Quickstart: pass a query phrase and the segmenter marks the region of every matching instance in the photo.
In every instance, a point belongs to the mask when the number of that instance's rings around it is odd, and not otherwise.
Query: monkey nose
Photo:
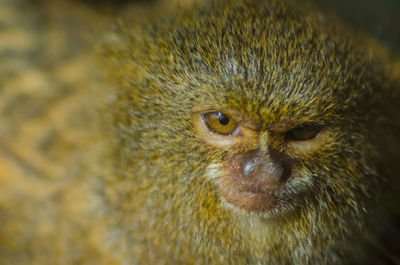
[[[249,179],[257,179],[260,181],[277,180],[281,178],[284,170],[284,166],[279,159],[275,159],[271,156],[268,155],[266,156],[261,155],[258,150],[253,150],[245,153],[243,155],[240,162],[241,172],[242,177]]]
[[[241,161],[242,173],[244,177],[249,177],[256,169],[259,163],[259,159],[258,156],[251,156],[243,159],[242,163]]]

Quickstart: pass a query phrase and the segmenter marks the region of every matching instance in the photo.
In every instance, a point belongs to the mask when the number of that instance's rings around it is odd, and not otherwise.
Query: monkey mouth
[[[264,213],[274,211],[279,208],[279,204],[283,203],[286,199],[283,195],[287,189],[285,187],[293,176],[292,167],[289,159],[276,152],[272,151],[266,154],[257,149],[236,154],[229,158],[225,164],[216,171],[218,175],[218,184],[221,196],[229,204],[235,207],[249,212]]]
[[[265,179],[255,178],[250,180],[242,178],[244,177],[236,174],[231,171],[220,178],[219,186],[221,195],[225,201],[233,206],[246,211],[259,213],[264,212],[269,212],[278,206],[279,200],[279,191],[281,190],[283,183],[266,181]]]
[[[272,184],[268,182],[268,186],[264,183],[243,181],[232,174],[227,174],[219,178],[218,189],[223,200],[230,206],[250,213],[275,214],[280,215],[297,207],[298,200],[302,200],[303,196],[309,191],[312,186],[312,184],[306,175],[297,172],[283,182]]]
[[[278,204],[278,197],[273,194],[273,192],[260,191],[245,189],[239,189],[235,187],[225,185],[225,186],[221,187],[221,194],[225,201],[230,204],[240,209],[250,212],[255,212],[257,213],[270,211],[275,208]]]

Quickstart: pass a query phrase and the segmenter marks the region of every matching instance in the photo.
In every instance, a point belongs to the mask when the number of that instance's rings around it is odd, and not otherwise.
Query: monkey
[[[3,264],[395,264],[398,260],[398,210],[399,108],[399,60],[384,47],[369,37],[352,30],[315,6],[288,0],[222,0],[201,2],[196,8],[172,11],[158,19],[153,18],[150,11],[144,15],[154,22],[139,26],[133,17],[119,22],[109,30],[92,30],[93,20],[100,29],[113,20],[100,12],[90,12],[84,3],[72,3],[75,21],[93,35],[88,39],[64,22],[63,2],[44,1],[52,23],[34,27],[29,22],[38,20],[35,16],[19,21],[7,18],[13,35],[10,56],[21,56],[12,60],[26,66],[21,74],[2,75],[2,117],[0,149],[0,259]],[[52,74],[44,77],[26,55],[46,57],[42,67]],[[26,13],[17,6],[26,2],[5,0],[8,15]],[[49,53],[39,49],[25,55],[20,50],[39,47],[42,42],[52,48]],[[34,31],[30,39],[18,42],[20,29]],[[61,40],[71,40],[79,47],[68,46]],[[37,45],[34,33],[45,38]],[[98,49],[91,45],[92,40],[98,41]]]

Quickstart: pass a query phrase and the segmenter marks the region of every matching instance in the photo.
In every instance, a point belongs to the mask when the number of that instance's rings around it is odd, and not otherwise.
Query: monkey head
[[[168,235],[163,240],[177,242],[190,241],[194,247],[205,241],[218,253],[250,252],[250,257],[260,257],[271,260],[274,253],[282,257],[311,257],[318,251],[328,253],[326,260],[338,258],[346,248],[344,242],[361,231],[367,214],[367,205],[373,202],[381,181],[385,176],[380,164],[382,156],[378,145],[388,133],[383,103],[390,92],[389,85],[385,83],[385,73],[366,49],[316,11],[297,8],[286,2],[273,0],[224,3],[215,3],[203,9],[140,30],[124,39],[122,51],[116,52],[118,59],[119,96],[115,104],[117,117],[115,129],[118,139],[115,150],[118,154],[118,180],[109,181],[122,187],[115,204],[133,213],[130,224],[139,222],[135,218],[139,213],[154,221],[137,225],[143,230],[162,231]],[[171,227],[179,227],[180,232],[173,232]],[[242,242],[247,242],[251,247],[241,246]]]

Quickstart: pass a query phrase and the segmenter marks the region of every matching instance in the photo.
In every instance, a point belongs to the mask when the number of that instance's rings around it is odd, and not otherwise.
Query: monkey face
[[[385,174],[380,164],[385,156],[378,147],[386,135],[390,135],[386,110],[382,103],[390,96],[383,69],[370,58],[362,45],[350,41],[350,35],[335,27],[317,11],[289,8],[291,1],[249,1],[213,1],[212,5],[155,25],[128,39],[118,56],[117,74],[120,90],[114,109],[118,114],[115,122],[117,173],[110,183],[118,187],[114,205],[133,216],[125,222],[129,232],[133,223],[140,241],[150,242],[148,235],[164,234],[168,246],[189,246],[195,255],[202,249],[215,249],[234,264],[335,264],[349,248],[349,239],[362,234],[370,210]]]
[[[169,202],[186,214],[186,208],[192,209],[193,220],[207,220],[200,223],[206,233],[219,230],[223,226],[233,229],[226,221],[255,216],[256,220],[285,220],[290,236],[296,236],[300,230],[304,238],[317,237],[328,228],[333,236],[341,237],[350,225],[358,226],[368,200],[363,197],[374,195],[378,176],[379,154],[375,143],[384,128],[381,101],[374,91],[379,87],[384,95],[383,72],[369,60],[364,50],[348,41],[346,35],[319,16],[291,10],[282,1],[249,1],[247,5],[242,4],[212,7],[160,24],[150,29],[149,33],[134,40],[121,55],[127,76],[118,77],[125,82],[115,108],[118,112],[117,130],[119,138],[118,152],[124,165],[117,165],[128,181],[134,180],[136,188],[133,193],[144,199],[153,195],[152,187],[168,186],[156,192],[161,204]],[[159,207],[153,207],[154,215],[169,215]],[[285,231],[281,221],[277,227]],[[339,218],[343,225],[335,225]]]
[[[257,130],[255,123],[240,117],[229,116],[221,112],[204,113],[198,112],[193,117],[196,130],[203,141],[218,148],[236,150],[242,146],[242,150],[237,152],[228,152],[222,163],[218,166],[218,170],[211,173],[209,177],[216,179],[222,198],[231,205],[250,212],[266,212],[282,208],[283,203],[286,209],[294,197],[304,192],[309,180],[303,176],[296,175],[293,167],[294,159],[285,153],[275,150],[269,143],[269,132]],[[282,144],[288,146],[300,154],[311,156],[322,146],[326,144],[329,139],[329,130],[314,124],[304,124],[288,130],[275,133],[281,138]],[[287,189],[296,191],[287,196]]]

